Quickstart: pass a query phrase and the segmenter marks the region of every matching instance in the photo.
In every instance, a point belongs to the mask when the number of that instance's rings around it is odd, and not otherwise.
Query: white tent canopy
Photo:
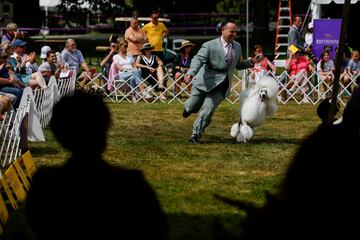
[[[311,4],[312,16],[312,20],[321,18],[321,5],[331,4],[329,3],[334,2],[337,4],[344,4],[344,0],[312,0]],[[351,4],[355,4],[358,2],[360,2],[360,0],[351,0],[350,2]]]
[[[344,0],[314,0],[312,1],[316,4],[328,4],[332,2],[335,2],[337,4],[344,4]],[[360,0],[351,0],[351,4],[354,4],[358,2]]]
[[[60,0],[39,0],[39,3],[40,7],[54,7],[60,3]]]

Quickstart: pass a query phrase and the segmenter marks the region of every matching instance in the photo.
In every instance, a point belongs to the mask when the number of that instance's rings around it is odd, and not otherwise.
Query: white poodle
[[[276,80],[269,76],[263,76],[256,84],[251,86],[243,91],[240,95],[240,121],[232,125],[230,135],[238,140],[236,142],[246,142],[251,140],[254,134],[254,129],[264,123],[267,117],[273,115],[277,111],[276,98],[278,92],[279,86]]]

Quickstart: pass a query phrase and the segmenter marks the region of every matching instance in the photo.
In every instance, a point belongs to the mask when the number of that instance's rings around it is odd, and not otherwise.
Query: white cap
[[[313,28],[313,22],[309,22],[308,26],[308,30],[309,29]]]
[[[48,46],[43,46],[41,49],[41,53],[40,58],[42,59],[46,59],[47,55],[47,52],[51,50],[52,49]]]

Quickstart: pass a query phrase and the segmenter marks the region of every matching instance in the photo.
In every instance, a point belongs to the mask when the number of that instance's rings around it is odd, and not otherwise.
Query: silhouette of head
[[[58,141],[61,143],[63,147],[71,151],[75,155],[99,156],[104,150],[106,146],[106,134],[110,124],[110,114],[108,109],[100,97],[81,92],[75,92],[74,96],[68,96],[61,99],[54,107],[50,127]]]
[[[321,119],[323,124],[327,124],[328,116],[331,104],[331,98],[326,98],[328,99],[325,99],[321,102],[320,103],[317,109],[317,114],[320,119]],[[336,104],[335,115],[340,109],[340,105],[338,103]]]

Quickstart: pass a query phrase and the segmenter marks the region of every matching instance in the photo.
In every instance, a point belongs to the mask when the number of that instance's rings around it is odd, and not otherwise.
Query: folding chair
[[[10,189],[11,189],[15,196],[17,201],[24,201],[26,198],[26,192],[19,178],[13,165],[10,165],[4,174],[4,178]]]
[[[9,186],[5,177],[0,177],[0,188],[1,192],[5,192],[5,194],[11,205],[14,210],[16,210],[18,207],[18,205]]]
[[[9,212],[7,208],[6,204],[3,197],[2,196],[1,192],[0,195],[0,223],[1,223],[3,227],[4,226],[9,218]],[[1,230],[0,233],[1,235]]]
[[[20,164],[21,167],[25,170],[24,172],[26,176],[27,177],[31,180],[36,170],[36,167],[31,155],[30,151],[28,151],[22,155],[18,160]]]

